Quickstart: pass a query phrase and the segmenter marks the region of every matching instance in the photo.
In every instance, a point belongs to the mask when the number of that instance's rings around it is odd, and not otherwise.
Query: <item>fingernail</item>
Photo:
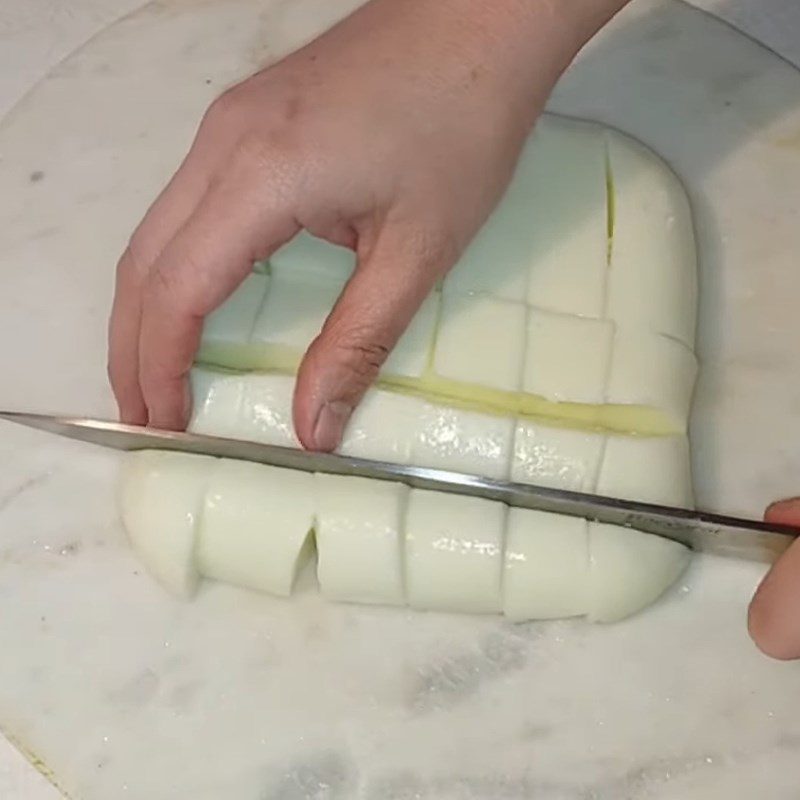
[[[347,423],[352,413],[352,407],[343,401],[333,401],[323,404],[318,415],[314,430],[314,443],[317,450],[328,452],[336,449],[340,443]]]

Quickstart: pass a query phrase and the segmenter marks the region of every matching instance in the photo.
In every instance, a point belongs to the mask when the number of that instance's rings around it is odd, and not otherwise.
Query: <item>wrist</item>
[[[508,124],[524,129],[530,128],[543,107],[556,81],[582,47],[629,0],[372,0],[355,13],[348,26],[341,29],[344,40],[337,43],[342,51],[350,50],[354,41],[371,41],[373,46],[366,49],[368,64],[358,64],[357,69],[374,69],[375,52],[379,53],[381,65],[405,76],[407,85],[415,89],[421,87],[428,99],[463,91],[483,104],[490,116],[507,117]]]
[[[470,41],[474,57],[493,73],[498,82],[529,103],[534,108],[541,109],[559,77],[584,45],[627,4],[629,0],[488,0],[419,0],[423,3],[436,4],[440,14],[446,8],[451,20],[457,20],[465,39]]]

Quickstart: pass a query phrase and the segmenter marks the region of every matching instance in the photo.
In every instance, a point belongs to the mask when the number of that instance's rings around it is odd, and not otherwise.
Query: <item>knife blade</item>
[[[678,542],[695,550],[771,563],[800,535],[800,528],[722,515],[599,496],[580,492],[510,482],[436,469],[402,465],[328,453],[320,453],[285,447],[191,433],[167,431],[95,419],[0,411],[0,419],[73,439],[123,451],[154,449],[245,460],[283,468],[337,475],[356,476],[404,483],[414,488],[426,489],[494,500],[510,506],[578,517],[591,521],[616,525],[660,536]]]

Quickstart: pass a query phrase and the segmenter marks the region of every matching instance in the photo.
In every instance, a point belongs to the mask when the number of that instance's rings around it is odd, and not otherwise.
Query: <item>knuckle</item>
[[[181,270],[171,268],[162,262],[155,264],[148,275],[142,291],[142,324],[144,329],[154,320],[181,315],[187,313],[191,304],[191,285],[182,279]],[[184,261],[181,266],[192,270],[191,266]]]
[[[349,349],[353,371],[357,372],[367,377],[372,377],[376,375],[385,362],[389,352],[388,347],[378,344],[353,344]]]
[[[308,105],[303,92],[299,88],[286,81],[266,80],[265,75],[257,75],[223,92],[207,109],[200,130],[202,135],[208,134],[210,129],[216,138],[221,138],[230,144],[229,157],[235,166],[239,166],[245,170],[259,170],[288,160],[289,156],[297,153],[308,114]]]
[[[389,348],[384,344],[378,343],[373,336],[366,335],[359,331],[351,331],[344,334],[339,334],[336,338],[332,355],[334,361],[350,378],[355,388],[360,389],[367,387],[376,379],[389,354]]]
[[[140,277],[146,274],[147,270],[146,265],[152,262],[156,254],[152,245],[142,225],[140,225],[131,236],[128,243],[125,256],[120,261],[118,265],[118,273],[129,270],[133,274]]]
[[[285,130],[289,129],[296,130],[302,127],[308,116],[309,107],[306,95],[301,87],[283,83],[282,89],[274,93],[269,106],[269,119],[273,127],[279,130]]]
[[[233,118],[237,116],[243,104],[243,94],[241,90],[241,85],[237,85],[226,90],[213,100],[206,111],[202,121],[202,126],[214,126],[220,124],[226,124]]]
[[[151,269],[144,285],[142,294],[143,302],[143,313],[146,317],[149,311],[160,314],[167,313],[171,315],[183,312],[187,304],[186,288],[178,270],[169,268],[162,262],[158,262]],[[192,267],[184,261],[183,265],[191,271]]]
[[[157,263],[150,272],[144,290],[144,300],[147,305],[157,300],[164,296],[172,296],[175,292],[175,283],[173,271],[166,269],[162,263]]]

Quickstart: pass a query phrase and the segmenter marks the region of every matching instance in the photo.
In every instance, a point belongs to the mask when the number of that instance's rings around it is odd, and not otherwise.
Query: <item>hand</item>
[[[267,258],[301,229],[357,251],[358,267],[300,366],[294,401],[294,421],[300,441],[309,449],[334,450],[350,415],[428,292],[452,265],[498,200],[510,178],[523,141],[557,78],[580,47],[624,2],[617,0],[575,0],[553,3],[542,0],[374,0],[305,48],[227,91],[209,108],[186,159],[138,227],[120,261],[110,327],[109,374],[123,421],[171,429],[184,428],[191,408],[187,377],[199,343],[204,317],[224,301],[249,272],[255,260]]]
[[[750,605],[748,622],[750,634],[760,649],[767,655],[784,660],[800,658],[800,540],[798,540],[771,569],[757,591]],[[765,515],[766,522],[800,526],[800,497],[778,502],[769,507]]]

